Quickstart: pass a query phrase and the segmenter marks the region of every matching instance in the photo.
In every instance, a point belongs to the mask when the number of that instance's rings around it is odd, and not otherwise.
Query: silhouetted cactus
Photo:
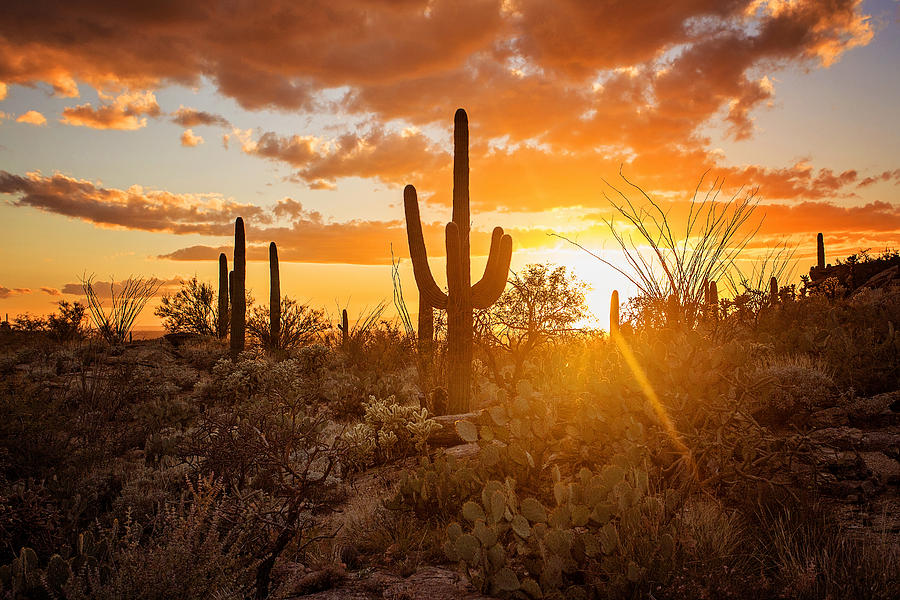
[[[222,339],[227,335],[228,329],[229,314],[228,312],[229,306],[230,286],[229,273],[227,265],[227,256],[222,252],[219,257],[219,278],[218,301],[217,337]]]
[[[512,249],[512,240],[500,227],[494,228],[488,260],[483,278],[471,286],[470,259],[469,172],[468,149],[468,120],[464,109],[458,109],[455,114],[454,135],[453,198],[452,221],[446,225],[445,236],[446,240],[448,293],[444,293],[436,284],[428,264],[415,187],[407,185],[404,191],[404,203],[409,245],[417,286],[425,304],[431,307],[448,310],[448,388],[450,412],[464,412],[470,409],[469,400],[473,338],[473,308],[485,309],[494,303],[505,287]]]
[[[772,276],[770,280],[770,289],[769,298],[771,303],[773,304],[777,303],[779,290],[777,279],[775,276]]]
[[[275,242],[271,242],[269,248],[270,276],[270,325],[269,330],[271,343],[273,348],[280,347],[281,307],[280,276],[277,249]]]
[[[242,218],[238,217],[235,222],[235,235],[233,263],[234,267],[232,279],[231,308],[231,335],[230,346],[232,353],[236,354],[244,350],[245,344],[246,304],[245,286],[246,280],[246,260],[244,224]]]
[[[825,260],[825,256],[824,239],[822,233],[817,233],[817,268],[820,270],[824,269],[826,265]]]
[[[710,281],[708,286],[707,301],[708,308],[712,317],[716,320],[718,317],[718,300],[717,285],[715,281]]]
[[[343,308],[342,313],[341,325],[340,323],[339,328],[341,332],[341,347],[346,348],[349,342],[349,322],[347,310]]]
[[[610,323],[609,328],[610,336],[612,337],[618,334],[620,326],[619,303],[619,295],[617,290],[613,290],[610,303],[610,313],[609,317]]]

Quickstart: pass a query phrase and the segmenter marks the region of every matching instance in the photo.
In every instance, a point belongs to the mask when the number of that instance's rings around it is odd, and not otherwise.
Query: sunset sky
[[[351,316],[391,296],[391,247],[401,263],[406,300],[413,311],[417,302],[403,223],[402,187],[409,182],[418,188],[433,271],[443,283],[443,226],[450,218],[452,119],[456,107],[465,107],[470,120],[473,273],[484,263],[490,230],[500,224],[514,237],[513,269],[544,260],[569,265],[592,286],[589,302],[600,314],[613,287],[630,291],[613,271],[548,234],[561,233],[616,261],[615,245],[601,219],[611,216],[604,180],[617,185],[619,169],[670,207],[685,202],[706,170],[708,181],[724,176],[727,190],[758,187],[764,224],[752,247],[760,250],[788,237],[799,243],[800,274],[814,261],[816,232],[824,231],[829,260],[863,248],[900,247],[900,8],[896,0],[470,1],[371,0],[112,3],[68,1],[6,2],[0,24],[0,314],[49,313],[57,300],[81,297],[80,275],[94,273],[102,281],[137,274],[172,281],[193,275],[214,282],[219,251],[231,256],[234,217],[243,216],[248,229],[248,286],[262,303],[268,290],[267,244],[278,243],[283,293],[332,311],[347,305]],[[148,309],[138,324],[159,324]]]

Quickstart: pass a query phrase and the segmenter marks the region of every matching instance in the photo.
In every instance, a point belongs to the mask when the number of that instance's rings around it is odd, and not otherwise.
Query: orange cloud
[[[49,177],[33,172],[24,177],[0,171],[0,193],[18,195],[15,205],[32,207],[42,211],[80,219],[97,225],[181,234],[194,233],[213,235],[227,235],[232,229],[234,220],[238,215],[267,221],[271,219],[261,208],[247,204],[241,204],[214,194],[176,194],[159,190],[146,190],[136,185],[126,190],[103,188],[90,181],[71,178],[60,174]]]
[[[105,104],[95,109],[90,103],[85,104],[74,107],[68,107],[63,110],[61,122],[69,125],[90,127],[97,129],[133,130],[145,127],[147,123],[147,116],[155,117],[160,115],[160,109],[154,94],[149,91],[122,94],[116,97],[111,104]]]
[[[40,291],[48,295],[53,296],[59,296],[63,294],[59,289],[50,287],[40,287]]]
[[[28,288],[8,288],[0,285],[0,299],[4,299],[13,296],[29,294],[33,291]]]
[[[191,129],[186,129],[181,136],[181,145],[187,147],[194,147],[204,142],[203,138],[199,135],[195,135]]]
[[[37,126],[41,126],[46,125],[46,118],[39,112],[34,110],[30,110],[20,115],[16,120],[16,122],[25,123]]]
[[[227,127],[231,126],[228,120],[220,115],[181,106],[172,115],[172,121],[182,127],[189,128],[201,125]]]

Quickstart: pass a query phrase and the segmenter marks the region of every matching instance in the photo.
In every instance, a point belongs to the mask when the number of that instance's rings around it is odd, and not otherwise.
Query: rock
[[[900,425],[900,391],[896,391],[865,398],[859,399],[845,405],[833,407],[816,412],[809,417],[809,423],[815,427],[835,427],[849,425],[857,427],[864,426],[881,426]]]
[[[881,483],[887,484],[891,484],[900,482],[900,463],[880,452],[861,452],[860,456],[866,467]]]
[[[374,600],[378,599],[397,600],[425,599],[430,600],[489,600],[474,592],[466,579],[456,572],[448,569],[437,567],[422,567],[406,579],[379,570],[359,579],[349,579],[336,588],[301,597],[311,600]]]

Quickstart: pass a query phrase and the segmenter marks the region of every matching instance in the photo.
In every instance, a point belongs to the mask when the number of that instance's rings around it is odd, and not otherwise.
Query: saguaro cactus
[[[618,334],[620,326],[619,303],[619,295],[617,290],[613,290],[610,303],[610,313],[609,317],[610,323],[609,327],[610,337],[612,337]]]
[[[275,242],[271,242],[269,248],[270,276],[270,326],[269,330],[272,347],[276,348],[280,347],[281,307],[280,279],[277,249]]]
[[[505,288],[512,250],[512,240],[499,226],[494,229],[487,263],[483,277],[475,284],[471,286],[470,259],[469,173],[468,146],[468,120],[464,109],[458,109],[455,114],[454,131],[453,195],[452,221],[445,228],[448,290],[446,294],[437,286],[428,264],[415,187],[408,184],[404,190],[404,203],[409,246],[416,281],[420,296],[429,307],[448,310],[448,411],[461,413],[470,410],[469,394],[471,372],[473,337],[473,308],[485,309],[494,303]],[[420,299],[420,316],[423,305]]]
[[[349,342],[349,322],[347,310],[343,308],[342,313],[341,324],[339,325],[339,329],[341,332],[341,347],[346,348]]]
[[[219,275],[218,302],[217,337],[222,339],[227,335],[229,315],[228,313],[229,305],[229,273],[227,265],[227,256],[222,252],[219,257]]]
[[[718,300],[717,285],[715,281],[710,281],[708,287],[707,302],[710,313],[714,319],[718,319]]]
[[[825,260],[825,256],[824,239],[822,233],[817,233],[817,266],[819,270],[824,269],[826,265]]]
[[[246,260],[244,224],[242,218],[238,217],[235,222],[235,235],[233,265],[234,265],[233,274],[231,301],[231,335],[230,346],[232,353],[236,354],[244,350],[245,342],[246,307],[245,283],[246,273]]]
[[[777,303],[778,299],[779,288],[776,276],[772,276],[770,280],[770,289],[769,298],[771,303],[773,304]]]

